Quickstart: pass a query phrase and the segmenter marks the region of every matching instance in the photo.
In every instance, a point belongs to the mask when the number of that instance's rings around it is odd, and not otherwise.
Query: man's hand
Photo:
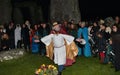
[[[78,42],[79,42],[83,41],[79,38],[75,40]]]

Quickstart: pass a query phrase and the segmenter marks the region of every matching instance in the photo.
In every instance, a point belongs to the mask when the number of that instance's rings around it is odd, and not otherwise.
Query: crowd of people
[[[100,63],[104,64],[111,63],[114,65],[116,71],[119,71],[120,69],[120,63],[119,59],[120,55],[120,47],[116,43],[120,41],[120,39],[119,39],[115,37],[119,37],[120,33],[120,19],[117,15],[117,17],[110,19],[106,20],[101,19],[94,21],[89,21],[91,22],[85,21],[79,21],[78,25],[74,23],[74,20],[69,21],[71,22],[65,21],[58,22],[60,27],[60,32],[62,32],[62,34],[65,34],[73,36],[75,39],[74,41],[78,49],[78,56],[80,56],[82,55],[86,57],[94,56],[95,57],[99,56]],[[51,22],[49,23],[41,22],[40,24],[36,24],[32,25],[28,19],[23,25],[17,24],[15,26],[14,22],[10,22],[9,25],[1,25],[0,28],[0,51],[9,50],[19,48],[24,48],[26,52],[39,53],[41,54],[39,55],[46,55],[46,47],[44,43],[40,40],[41,38],[46,36],[47,35],[52,34],[54,33]],[[83,43],[84,42],[86,43]]]

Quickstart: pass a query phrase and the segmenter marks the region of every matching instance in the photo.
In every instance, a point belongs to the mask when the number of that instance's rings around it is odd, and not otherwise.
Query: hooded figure
[[[89,28],[85,27],[85,22],[81,22],[81,26],[80,24],[81,28],[78,29],[78,34],[77,32],[78,38],[79,39],[84,39],[86,41],[85,45],[80,46],[82,45],[79,46],[78,44],[79,51],[78,55],[82,55],[82,52],[85,57],[90,57],[91,56],[91,52],[89,40],[88,35],[88,29]]]
[[[20,24],[17,24],[15,30],[14,34],[15,32],[15,48],[19,47],[18,46],[18,42],[20,42],[21,38],[21,28]]]

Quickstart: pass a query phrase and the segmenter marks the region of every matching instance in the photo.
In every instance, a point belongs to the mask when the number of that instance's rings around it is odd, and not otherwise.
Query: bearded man
[[[42,38],[41,40],[47,47],[47,52],[46,50],[47,56],[51,59],[53,59],[53,54],[54,56],[54,63],[58,65],[58,72],[59,70],[58,75],[61,75],[63,68],[64,70],[64,65],[67,63],[66,59],[74,60],[72,61],[75,62],[75,61],[74,57],[78,55],[77,54],[78,52],[77,47],[73,41],[74,41],[74,37],[72,36],[60,33],[61,27],[60,29],[60,25],[56,22],[53,23],[53,28],[51,29],[53,29],[51,34]],[[71,50],[70,48],[71,45]]]

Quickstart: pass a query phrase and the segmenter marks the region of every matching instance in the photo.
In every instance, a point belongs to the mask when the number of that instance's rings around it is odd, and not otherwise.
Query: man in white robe
[[[54,34],[51,34],[42,38],[41,40],[44,44],[45,42],[46,47],[47,46],[52,42],[53,42],[54,52],[54,63],[57,64],[58,64],[58,71],[59,71],[58,75],[61,75],[62,70],[64,69],[64,65],[66,64],[66,53],[65,40],[68,45],[72,43],[74,39],[74,37],[68,35],[62,34],[59,33],[60,28],[59,24],[55,23],[53,25],[54,32],[55,30]]]

